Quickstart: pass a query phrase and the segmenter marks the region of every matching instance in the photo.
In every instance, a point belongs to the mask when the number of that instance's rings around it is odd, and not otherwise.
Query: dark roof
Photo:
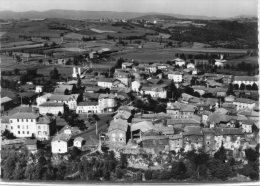
[[[201,127],[197,126],[188,126],[184,128],[184,131],[183,136],[196,135],[203,135],[203,132]]]
[[[46,102],[41,104],[40,103],[39,107],[63,107],[64,104],[63,103],[51,102]]]
[[[96,105],[94,106],[98,105],[98,102],[92,102],[87,101],[83,102],[79,102],[78,105],[79,106],[91,106]]]
[[[256,103],[256,101],[250,99],[244,98],[238,98],[233,101],[236,102],[251,104]]]
[[[38,115],[34,113],[24,112],[19,112],[17,113],[16,113],[10,116],[10,119],[35,119],[39,117]]]

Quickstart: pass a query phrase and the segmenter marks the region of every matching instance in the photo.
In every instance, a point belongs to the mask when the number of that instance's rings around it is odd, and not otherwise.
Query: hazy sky
[[[168,13],[172,13],[188,15],[202,15],[209,16],[226,17],[230,17],[240,15],[250,15],[257,16],[257,0],[0,0],[0,10],[26,11],[30,10],[45,11],[43,10],[58,9],[81,10],[106,11],[118,11],[122,12],[126,11],[133,12],[149,12]]]

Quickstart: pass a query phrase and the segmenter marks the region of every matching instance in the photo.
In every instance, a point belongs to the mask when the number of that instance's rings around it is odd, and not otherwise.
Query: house
[[[83,137],[79,136],[80,137],[76,137],[73,141],[73,146],[77,147],[77,148],[81,149],[82,147],[85,143],[86,142]]]
[[[35,137],[36,127],[36,123],[39,116],[38,115],[34,113],[23,112],[19,112],[14,114],[9,117],[10,129],[10,133],[11,131],[14,135],[15,136],[19,138],[27,137],[31,137],[34,135]]]
[[[63,114],[64,112],[64,103],[50,102],[49,101],[44,103],[43,103],[38,106],[39,110],[39,113],[43,115],[49,114],[58,115],[59,113]]]
[[[197,67],[199,65],[209,64],[209,60],[207,59],[194,59],[194,63]]]
[[[141,93],[147,95],[149,95],[154,98],[164,98],[164,100],[167,96],[167,92],[166,88],[169,86],[165,84],[155,84],[153,85],[143,85],[141,88]]]
[[[79,127],[71,127],[67,125],[66,125],[54,136],[51,142],[51,150],[53,154],[62,154],[68,152],[68,147],[73,145],[71,139],[72,137],[77,135],[82,132],[77,128]]]
[[[169,146],[171,151],[179,152],[182,147],[183,149],[183,138],[182,133],[178,134],[175,134],[171,136],[169,136]]]
[[[153,64],[145,67],[145,71],[149,73],[156,73],[158,68],[157,67],[157,66]]]
[[[112,87],[110,88],[127,88],[128,86],[118,79],[115,79],[112,83]]]
[[[112,85],[112,84],[114,80],[113,78],[99,78],[97,81],[98,86],[111,89]]]
[[[130,86],[131,80],[131,76],[129,72],[121,69],[115,69],[114,76],[113,75],[114,79],[118,79],[119,80],[123,83],[128,87]]]
[[[132,91],[137,92],[139,92],[141,85],[142,84],[138,81],[136,80],[131,83],[131,87]]]
[[[108,129],[108,133],[107,134],[109,143],[111,143],[113,145],[125,145],[130,137],[130,128],[127,121],[125,120],[119,119],[117,120],[112,120]]]
[[[217,151],[222,145],[223,143],[224,148],[228,150],[232,150],[239,149],[241,144],[241,140],[243,136],[243,134],[242,129],[238,128],[215,128],[215,138],[214,136],[215,142],[215,147]]]
[[[258,77],[254,76],[234,76],[234,79],[232,83],[234,84],[238,84],[239,86],[239,88],[242,83],[246,85],[253,85],[254,83],[258,86],[259,85],[258,82],[258,80],[259,82]]]
[[[208,122],[209,115],[212,113],[208,111],[203,111],[201,112],[202,122],[205,126],[206,124],[207,126]]]
[[[113,116],[114,120],[120,119],[125,120],[129,120],[132,115],[131,112],[125,111],[124,111],[117,113],[114,117]]]
[[[134,65],[134,63],[128,62],[123,62],[122,65],[122,69],[124,70],[128,69],[132,69],[133,65]]]
[[[204,144],[203,143],[203,132],[201,127],[199,126],[188,126],[184,128],[183,137],[183,147],[185,152],[189,151],[193,149],[197,150],[202,148]]]
[[[256,101],[250,99],[244,98],[238,98],[234,100],[233,103],[235,106],[236,104],[236,109],[238,110],[246,108],[252,109],[252,111],[256,104]]]
[[[182,79],[183,73],[182,73],[178,71],[170,71],[166,74],[168,74],[167,78],[168,76],[168,79],[172,80],[177,83],[182,82]]]
[[[112,94],[100,94],[98,100],[98,105],[101,112],[102,113],[107,112],[111,112],[115,111],[115,110],[117,106],[117,104],[116,99],[115,101],[116,96]]]
[[[223,108],[227,110],[228,112],[233,113],[236,111],[236,105],[233,104],[228,102],[224,102],[221,106]]]
[[[64,84],[60,84],[62,85],[58,85],[54,90],[54,94],[59,94],[57,95],[62,94],[71,94],[74,87],[74,85],[70,85],[66,84],[67,85]]]
[[[46,93],[48,94],[45,94],[42,96],[36,98],[36,100],[37,106],[42,105],[40,104],[47,102],[49,100],[49,96],[50,98],[52,94],[50,93]]]
[[[7,97],[2,97],[1,100],[1,111],[6,111],[10,109],[14,106],[13,101],[14,100],[10,98],[6,96]]]
[[[205,152],[210,153],[208,154],[213,154],[214,151],[215,153],[215,130],[212,128],[204,128],[202,129],[203,133],[203,144]]]
[[[253,125],[255,124],[254,121],[250,120],[243,120],[239,122],[243,132],[246,133],[252,134],[250,133],[254,132],[252,130]]]
[[[220,67],[224,67],[226,65],[227,61],[223,59],[215,59],[215,66]]]
[[[151,130],[155,130],[155,128],[152,122],[150,121],[145,120],[140,122],[134,123],[132,123],[131,128],[131,139],[133,139],[137,141],[138,142],[140,142],[142,139],[142,135],[146,132]]]
[[[186,62],[183,60],[179,58],[175,58],[177,59],[171,60],[176,64],[174,65],[178,65],[180,67],[185,66]]]
[[[35,88],[35,92],[38,93],[42,93],[43,91],[43,86],[39,85],[38,84]]]
[[[93,113],[99,113],[101,112],[99,108],[98,102],[94,102],[86,101],[84,102],[79,102],[76,109],[76,113],[78,114]]]
[[[7,116],[2,116],[0,120],[1,124],[1,132],[2,134],[5,130],[9,130],[10,132],[10,128],[9,117]]]
[[[169,137],[164,135],[144,135],[142,138],[141,147],[147,152],[155,152],[153,153],[157,154],[162,151],[169,150]]]
[[[49,118],[50,117],[44,116],[40,116],[37,120],[36,124],[36,128],[35,137],[40,140],[48,140],[55,130],[55,126],[53,122],[54,121]]]
[[[54,94],[50,96],[49,99],[50,102],[62,103],[66,103],[64,104],[68,105],[69,109],[72,110],[76,110],[77,106],[77,102],[78,94],[64,95],[56,95]]]
[[[169,102],[168,101],[166,110],[167,114],[171,114],[171,117],[174,118],[192,118],[194,115],[196,108],[194,105],[185,104],[178,102]]]
[[[84,151],[88,150],[93,151],[99,148],[98,147],[100,144],[101,146],[100,141],[96,135],[86,135],[88,136],[84,136],[84,139],[83,144],[81,148],[82,151]],[[81,136],[80,134],[79,136]]]
[[[195,65],[192,63],[188,63],[187,65],[187,69],[191,68],[195,69]]]

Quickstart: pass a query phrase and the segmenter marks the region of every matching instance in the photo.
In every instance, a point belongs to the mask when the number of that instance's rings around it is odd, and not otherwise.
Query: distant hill
[[[125,12],[103,11],[95,11],[73,10],[68,10],[52,9],[54,10],[42,11],[28,11],[24,12],[4,11],[0,11],[0,19],[22,19],[29,18],[33,19],[42,18],[54,18],[75,19],[99,19],[103,18],[118,19],[152,19],[154,18],[159,19],[163,19],[167,20],[172,19],[198,19],[203,20],[222,19],[224,18],[222,18],[203,16],[191,15],[187,15],[164,13],[147,12],[147,13],[129,12]]]
[[[0,18],[3,19],[23,19],[27,18],[31,19],[42,18],[55,18],[74,19],[99,19],[103,18],[118,19],[130,19],[138,16],[142,16],[146,14],[143,13],[125,12],[101,11],[88,11],[68,10],[49,10],[41,12],[37,11],[28,11],[24,12],[4,11],[0,11]]]

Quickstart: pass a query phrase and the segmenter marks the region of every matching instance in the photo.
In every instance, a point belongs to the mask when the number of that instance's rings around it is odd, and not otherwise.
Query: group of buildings
[[[135,149],[142,148],[148,153],[157,153],[161,151],[173,151],[177,152],[182,149],[185,151],[202,148],[213,155],[222,145],[227,149],[234,152],[245,148],[257,146],[259,136],[259,116],[258,101],[227,94],[229,84],[258,84],[258,78],[249,76],[237,76],[209,73],[198,75],[196,64],[188,63],[178,58],[172,61],[172,65],[164,63],[144,64],[137,65],[131,62],[123,62],[121,70],[116,68],[112,78],[104,77],[96,77],[92,74],[83,73],[79,70],[73,69],[72,76],[75,80],[64,82],[59,82],[52,93],[44,93],[44,87],[36,85],[34,90],[37,95],[31,107],[31,111],[20,111],[11,115],[1,117],[1,131],[9,130],[16,138],[29,138],[33,136],[38,140],[51,140],[52,153],[66,153],[69,147],[74,146],[83,149],[87,147],[93,149],[104,145],[110,148]],[[107,130],[98,136],[89,135],[80,135],[84,132],[77,127],[71,127],[64,121],[64,125],[59,125],[60,117],[68,109],[80,115],[109,113],[114,114]],[[130,96],[144,101],[144,95],[150,95],[152,99],[168,101],[165,113],[143,113],[141,109],[133,106]],[[200,98],[183,92],[178,100],[174,100],[167,95],[172,82],[180,89],[191,87],[194,91],[199,93]],[[84,87],[84,92],[81,96],[74,90],[78,83],[77,78],[81,79],[81,87]],[[0,105],[8,110],[8,105],[12,100],[4,98]],[[210,92],[213,97],[207,98],[202,96]],[[191,83],[195,77],[199,85]]]

